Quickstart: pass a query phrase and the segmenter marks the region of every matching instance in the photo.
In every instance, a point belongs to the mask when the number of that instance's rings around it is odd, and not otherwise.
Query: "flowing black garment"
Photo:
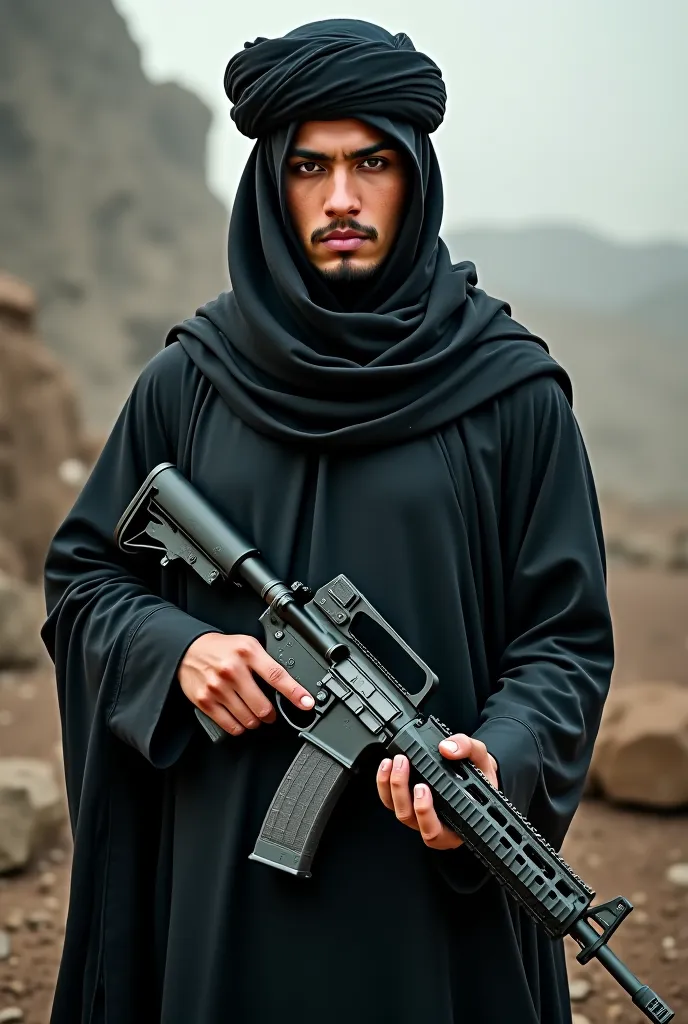
[[[598,518],[587,461],[568,402],[551,377],[526,383],[431,434],[367,453],[310,455],[257,433],[235,415],[177,344],[171,346],[146,369],[77,504],[56,537],[48,559],[46,643],[56,662],[75,850],[72,895],[52,1024],[87,1022],[98,976],[103,978],[109,1024],[199,1024],[285,1022],[345,1024],[456,1024],[467,1021],[558,1024],[570,1020],[562,950],[543,936],[492,880],[484,881],[468,851],[431,852],[378,802],[372,764],[365,766],[336,809],[307,883],[247,860],[270,798],[301,741],[281,721],[213,746],[200,729],[174,675],[189,642],[208,629],[258,634],[259,600],[244,591],[216,592],[188,571],[122,555],[111,540],[117,518],[151,467],[171,460],[258,546],[279,575],[318,584],[344,570],[437,673],[441,683],[428,708],[456,729],[479,735],[497,758],[505,791],[551,841],[559,845],[578,802],[609,677],[612,655]]]
[[[294,122],[260,138],[246,167],[232,215],[229,245],[233,289],[171,332],[167,347],[142,374],[84,490],[53,542],[46,565],[46,644],[56,664],[70,809],[75,838],[72,894],[52,1024],[262,1024],[277,1019],[292,1024],[464,1024],[567,1024],[570,1013],[561,945],[547,940],[465,851],[430,851],[379,802],[375,787],[376,758],[363,765],[334,812],[308,882],[247,860],[273,792],[301,742],[283,721],[212,746],[175,679],[188,644],[208,630],[259,634],[260,601],[246,590],[208,588],[193,572],[118,552],[111,537],[120,514],[152,467],[171,461],[250,539],[280,576],[317,586],[344,571],[441,678],[427,709],[458,730],[480,736],[497,759],[504,790],[554,845],[560,844],[578,803],[612,669],[612,644],[598,508],[586,454],[570,404],[570,382],[540,342],[510,318],[508,306],[479,290],[472,264],[453,266],[438,234],[443,207],[439,168],[419,112],[438,100],[437,82],[407,40],[359,22],[329,22],[291,32],[288,47],[253,44],[229,70],[227,85],[247,133],[264,115],[265,79],[282,59],[311,71],[309,116],[324,115],[335,86],[345,95],[354,36],[378,77],[402,49],[409,86],[387,95],[378,81],[369,90],[385,103],[364,116],[403,149],[411,175],[408,202],[397,243],[380,276],[347,311],[305,261],[286,216],[282,177]],[[279,95],[281,117],[300,117],[286,87]]]

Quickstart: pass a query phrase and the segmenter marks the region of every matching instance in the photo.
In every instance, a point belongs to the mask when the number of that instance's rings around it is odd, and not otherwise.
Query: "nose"
[[[354,181],[353,177],[346,168],[335,168],[329,177],[327,191],[324,202],[324,215],[330,219],[348,217],[356,217],[361,211],[361,202],[354,187]]]

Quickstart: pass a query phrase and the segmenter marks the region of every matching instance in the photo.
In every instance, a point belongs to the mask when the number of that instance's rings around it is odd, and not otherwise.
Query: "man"
[[[446,757],[471,757],[554,844],[560,844],[579,800],[613,661],[598,511],[586,454],[571,410],[569,381],[539,340],[509,318],[508,307],[478,289],[472,264],[453,266],[438,234],[442,213],[442,182],[429,135],[442,121],[445,95],[439,69],[402,36],[359,21],[328,21],[248,46],[229,63],[225,84],[239,129],[257,141],[239,187],[230,225],[229,260],[233,288],[172,331],[166,348],[144,369],[83,492],[52,545],[46,571],[49,614],[43,637],[56,663],[75,850],[72,895],[52,1024],[107,1020],[108,1024],[261,1024],[278,1019],[296,1024],[557,1023],[571,1021],[561,944],[549,942],[438,820],[427,787],[411,793],[405,759],[364,764],[333,812],[308,882],[247,860],[272,795],[301,741],[274,711],[276,689],[300,707],[307,695],[258,644],[260,601],[245,589],[218,592],[182,568],[122,555],[111,540],[116,521],[151,467],[171,461],[255,544],[280,576],[317,585],[344,571],[441,678],[428,709],[458,730]],[[227,731],[226,741],[211,745],[195,719],[195,704]]]

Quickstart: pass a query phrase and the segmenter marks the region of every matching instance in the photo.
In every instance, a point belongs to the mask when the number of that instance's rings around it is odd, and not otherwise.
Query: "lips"
[[[331,232],[322,240],[322,244],[331,251],[354,251],[358,249],[368,240],[367,236],[353,230],[336,230]]]

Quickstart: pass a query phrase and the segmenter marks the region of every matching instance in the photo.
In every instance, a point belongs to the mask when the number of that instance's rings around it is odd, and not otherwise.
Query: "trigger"
[[[287,701],[290,713],[296,718],[292,719],[283,706],[284,696],[279,691],[276,696],[276,701],[278,709],[287,724],[297,731],[301,731],[310,727],[317,716],[313,710],[302,711],[295,707],[292,703]],[[298,721],[298,716],[301,716],[301,722]]]

